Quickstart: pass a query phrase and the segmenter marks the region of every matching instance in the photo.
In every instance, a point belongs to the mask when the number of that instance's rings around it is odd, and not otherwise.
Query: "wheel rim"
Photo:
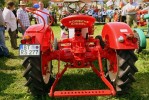
[[[107,61],[107,74],[108,74],[111,81],[112,82],[114,82],[115,81],[117,77],[118,72],[119,71],[115,72],[112,70],[111,69],[110,65],[111,67],[111,65],[108,59]]]
[[[116,51],[112,52],[110,57],[105,59],[106,61],[106,67],[105,65],[106,69],[106,75],[104,76],[108,77],[111,82],[115,82],[117,78],[118,74],[118,69],[119,71],[118,64],[118,57],[116,52],[114,52]]]
[[[46,72],[45,76],[44,74],[43,76],[43,80],[45,84],[48,84],[50,77],[51,70],[52,66],[51,67],[51,62],[49,62],[48,65]]]

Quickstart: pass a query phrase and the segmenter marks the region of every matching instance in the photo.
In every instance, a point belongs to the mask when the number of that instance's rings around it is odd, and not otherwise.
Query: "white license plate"
[[[22,44],[19,46],[19,55],[22,56],[40,56],[40,45],[30,45],[26,44],[28,45],[24,44],[26,45]]]

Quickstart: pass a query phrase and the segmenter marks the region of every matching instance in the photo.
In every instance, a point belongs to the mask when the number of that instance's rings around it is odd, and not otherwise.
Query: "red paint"
[[[137,44],[133,42],[133,41],[132,39],[128,39],[128,37],[126,36],[133,35],[134,35],[134,33],[128,25],[124,23],[118,22],[114,22],[112,23],[108,23],[105,25],[104,26],[102,32],[102,37],[104,41],[108,44],[110,48],[117,49],[134,49],[138,48]],[[121,35],[124,39],[124,43],[119,42],[118,39]],[[132,37],[135,38],[137,37]]]
[[[42,74],[44,75],[46,74],[47,66],[48,62],[54,60],[58,60],[58,65],[56,79],[53,84],[49,92],[50,97],[51,96],[57,97],[86,96],[93,96],[116,95],[116,92],[114,88],[110,82],[105,78],[105,74],[104,69],[102,65],[102,59],[105,58],[110,62],[110,71],[114,71],[112,72],[115,73],[118,71],[117,59],[116,50],[121,49],[136,49],[137,47],[137,41],[132,30],[131,30],[129,26],[124,23],[109,23],[105,25],[102,31],[102,36],[104,43],[105,41],[105,46],[103,50],[100,45],[100,40],[95,39],[92,35],[93,33],[93,29],[95,20],[93,17],[84,15],[73,15],[64,18],[61,21],[63,25],[69,28],[74,28],[75,30],[75,34],[73,38],[70,38],[58,41],[58,50],[54,50],[52,44],[53,46],[54,35],[52,29],[47,25],[33,25],[29,27],[25,33],[24,37],[29,36],[33,39],[34,43],[33,42],[30,44],[40,44],[42,55],[41,53],[42,63]],[[103,81],[108,88],[109,89],[105,89],[101,90],[100,89],[94,90],[75,90],[55,91],[55,88],[59,81],[67,70],[69,68],[92,68],[93,72],[95,72],[99,78]],[[88,34],[88,38],[84,38],[80,32],[79,34],[79,30],[81,30],[81,28],[88,28],[89,32]],[[99,69],[98,71],[92,63],[97,60],[98,60]],[[60,71],[60,67],[62,67],[59,61],[63,61],[67,64],[63,67],[62,71]],[[122,43],[118,42],[118,40],[117,40],[120,36],[124,37],[124,42]]]

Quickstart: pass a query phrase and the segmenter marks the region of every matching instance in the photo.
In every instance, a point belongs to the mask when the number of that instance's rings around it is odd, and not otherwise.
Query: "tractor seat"
[[[70,28],[87,28],[93,26],[95,22],[95,18],[90,16],[84,15],[71,15],[67,17],[66,17],[61,20],[61,22],[65,27]]]

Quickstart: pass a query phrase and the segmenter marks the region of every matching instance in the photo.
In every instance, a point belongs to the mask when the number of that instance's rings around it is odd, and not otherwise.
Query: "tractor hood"
[[[95,22],[95,18],[91,16],[83,15],[73,15],[66,17],[61,20],[61,23],[65,26],[69,28],[84,28],[93,26]]]

